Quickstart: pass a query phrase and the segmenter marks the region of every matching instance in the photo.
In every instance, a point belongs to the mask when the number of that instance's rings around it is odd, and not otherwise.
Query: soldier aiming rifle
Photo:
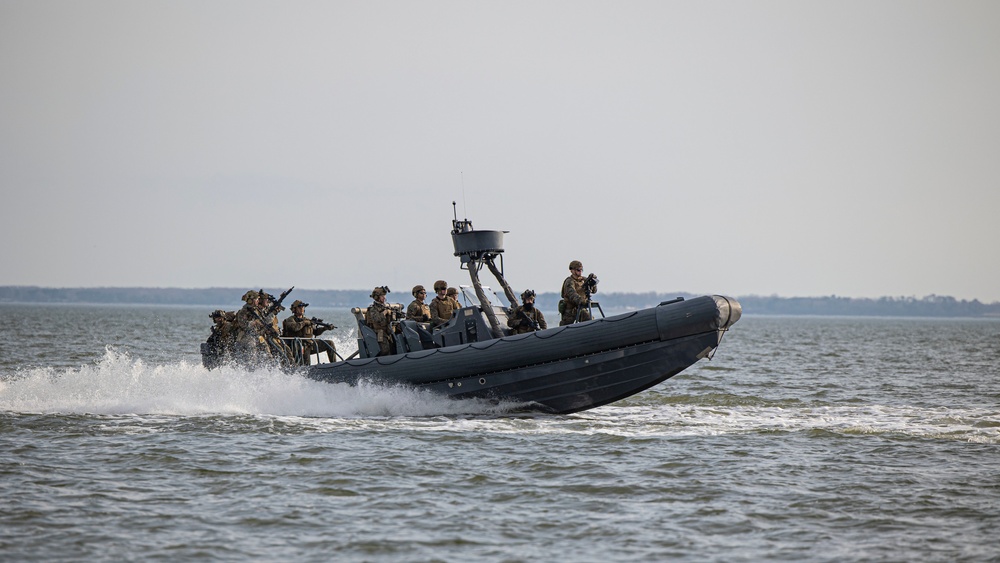
[[[310,320],[316,327],[321,329],[325,331],[326,330],[330,330],[338,328],[334,324],[325,323],[323,320],[313,316]]]
[[[311,355],[326,351],[331,362],[337,358],[336,348],[333,341],[315,338],[323,333],[336,327],[315,317],[308,319],[304,316],[305,308],[310,305],[300,300],[296,300],[291,304],[292,316],[286,318],[283,323],[283,336],[290,345],[296,362],[309,366],[311,362]]]

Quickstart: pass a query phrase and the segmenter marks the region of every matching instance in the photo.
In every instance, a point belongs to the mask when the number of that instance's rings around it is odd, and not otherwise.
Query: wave
[[[211,370],[185,361],[162,365],[151,365],[138,358],[109,346],[102,358],[93,364],[74,368],[29,368],[3,374],[0,378],[0,411],[23,413],[68,413],[110,415],[133,414],[176,415],[261,415],[319,417],[422,416],[461,414],[501,414],[514,406],[475,400],[457,401],[412,388],[383,386],[363,383],[355,387],[319,382],[275,369],[248,370],[229,366]]]
[[[806,399],[776,401],[717,390],[694,394],[671,394],[668,389],[656,389],[615,404],[566,417],[518,412],[520,405],[491,403],[479,400],[454,400],[419,389],[361,383],[357,387],[319,382],[275,369],[248,370],[229,366],[212,370],[185,361],[160,365],[151,364],[108,346],[100,361],[76,368],[28,368],[0,374],[0,411],[27,414],[158,415],[174,416],[237,415],[304,418],[297,423],[306,427],[346,426],[319,419],[351,419],[350,428],[360,423],[382,429],[412,429],[466,432],[601,435],[626,438],[795,433],[808,435],[879,436],[891,439],[934,439],[990,444],[1000,444],[1000,413],[997,409],[868,404],[851,405],[823,404]]]
[[[993,444],[1000,444],[1000,411],[995,409],[969,408],[959,409],[902,405],[816,406],[805,404],[790,406],[763,406],[728,403],[713,405],[681,405],[671,404],[604,407],[576,415],[578,419],[590,419],[590,432],[600,432],[631,437],[654,436],[688,436],[795,433],[812,434],[822,433],[849,436],[875,435],[892,439],[934,439]]]

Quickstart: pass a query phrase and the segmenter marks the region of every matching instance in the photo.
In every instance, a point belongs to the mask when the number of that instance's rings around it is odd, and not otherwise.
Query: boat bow
[[[665,302],[656,307],[656,319],[660,340],[667,341],[694,334],[717,331],[720,341],[723,333],[741,318],[742,308],[738,301],[732,298],[718,295],[700,297],[684,301]]]

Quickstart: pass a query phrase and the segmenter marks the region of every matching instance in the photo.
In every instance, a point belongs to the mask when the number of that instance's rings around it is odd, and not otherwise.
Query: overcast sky
[[[950,295],[960,299],[1000,300],[1000,1],[856,1],[610,2],[480,1],[428,2],[96,1],[0,0],[0,285],[367,289],[384,283],[404,297],[415,283],[469,283],[451,248],[452,200],[477,228],[508,230],[504,266],[515,290],[557,291],[573,258],[601,278],[601,290],[856,297]]]

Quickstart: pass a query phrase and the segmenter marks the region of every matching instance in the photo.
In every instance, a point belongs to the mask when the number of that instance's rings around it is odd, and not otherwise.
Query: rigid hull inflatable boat
[[[612,403],[663,382],[703,358],[712,356],[724,334],[741,317],[741,306],[736,300],[718,295],[668,301],[652,308],[516,335],[506,325],[508,313],[520,303],[504,277],[502,260],[504,231],[475,231],[470,221],[454,219],[451,233],[456,254],[471,277],[472,285],[462,287],[470,305],[457,310],[447,324],[431,329],[427,324],[409,320],[394,322],[395,354],[380,356],[376,333],[364,321],[365,309],[352,309],[358,324],[358,351],[346,360],[309,366],[305,376],[323,382],[356,384],[360,380],[417,387],[458,399],[476,398],[517,404],[523,409],[559,413],[572,413]],[[479,273],[485,265],[497,278],[509,303],[508,307],[480,281]]]

